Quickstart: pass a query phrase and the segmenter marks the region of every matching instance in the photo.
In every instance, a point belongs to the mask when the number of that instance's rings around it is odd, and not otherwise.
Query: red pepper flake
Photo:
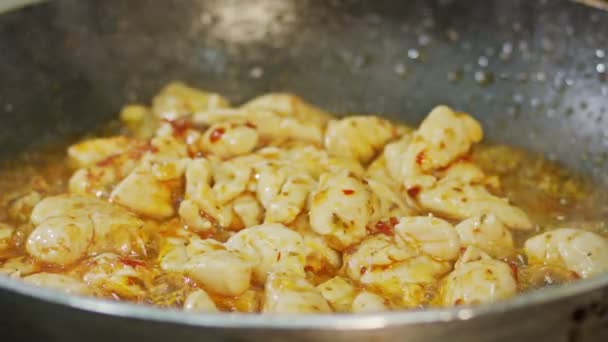
[[[464,303],[463,299],[460,298],[454,301],[454,305],[462,305]]]
[[[119,154],[115,154],[107,157],[96,163],[97,166],[101,167],[105,167],[111,165],[119,156]]]
[[[412,198],[417,198],[421,190],[422,189],[418,186],[415,186],[408,188],[406,192]]]
[[[420,151],[416,156],[416,164],[421,166],[425,158],[425,151]]]
[[[375,224],[375,228],[377,232],[390,236],[392,236],[394,235],[394,231],[393,230],[394,226],[393,226],[388,222],[382,221],[380,221]]]
[[[142,261],[134,259],[124,258],[120,258],[119,261],[125,265],[132,267],[145,266],[145,263]]]
[[[183,137],[188,129],[190,129],[192,126],[191,122],[185,119],[180,119],[172,120],[164,119],[163,121],[167,122],[168,123],[172,126],[173,131],[173,135],[177,137]]]
[[[277,255],[276,261],[278,262],[282,259],[281,258],[282,255],[280,251]]]
[[[376,232],[384,234],[389,236],[393,236],[394,234],[394,228],[399,222],[397,218],[395,217],[390,217],[388,220],[384,221],[378,221],[374,226]]]
[[[211,143],[214,143],[221,139],[222,135],[225,133],[225,129],[223,127],[219,127],[211,132],[209,139]]]
[[[258,127],[254,124],[250,122],[246,122],[245,125],[246,126],[250,128],[254,128],[254,129]]]
[[[390,224],[394,227],[395,226],[399,223],[399,220],[395,217],[390,217],[389,220]]]
[[[342,192],[346,195],[351,195],[355,193],[355,191],[351,189],[343,189]]]
[[[360,275],[364,275],[366,273],[367,269],[366,267],[361,267],[360,270]]]
[[[159,149],[155,146],[151,145],[151,144],[148,140],[148,142],[141,144],[129,152],[129,157],[133,159],[139,159],[145,152],[149,151],[153,153],[158,153]]]

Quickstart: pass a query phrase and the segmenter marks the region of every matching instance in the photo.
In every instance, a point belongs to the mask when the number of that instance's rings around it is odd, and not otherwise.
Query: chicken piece
[[[354,299],[352,303],[351,310],[354,313],[364,313],[377,312],[388,311],[389,309],[385,299],[378,295],[367,291],[363,291],[357,295]]]
[[[257,225],[262,223],[262,219],[264,214],[264,210],[256,198],[256,197],[250,194],[243,194],[236,198],[233,202],[232,207],[235,214],[240,220],[245,227],[249,227]]]
[[[91,166],[77,170],[69,180],[68,187],[70,193],[81,195],[90,194],[95,196],[104,198],[108,197],[115,185],[125,177],[136,167],[141,156],[141,151],[136,149],[134,151],[111,156]]]
[[[15,230],[13,227],[5,223],[0,222],[0,256],[3,251],[4,251],[8,249],[12,246],[12,240],[13,234]]]
[[[411,307],[420,304],[423,300],[425,286],[434,283],[444,274],[450,270],[450,263],[438,261],[426,256],[419,256],[416,250],[398,238],[378,233],[367,238],[354,248],[343,253],[345,272],[350,278],[373,288],[384,295],[396,299],[398,306]]]
[[[102,253],[84,262],[81,266],[83,269],[83,280],[90,286],[109,294],[115,294],[124,299],[141,299],[145,297],[148,286],[152,281],[153,275],[149,268],[141,261],[120,256],[113,253]]]
[[[265,297],[262,312],[267,313],[328,313],[333,312],[327,302],[316,288],[302,276],[289,273],[276,272],[269,275],[265,285]]]
[[[41,261],[58,265],[66,265],[88,255],[105,252],[114,252],[121,255],[138,254],[144,254],[145,250],[141,230],[143,222],[125,209],[93,197],[74,195],[61,195],[47,198],[38,203],[32,212],[31,221],[36,227],[29,236],[26,245],[27,252]]]
[[[484,214],[475,216],[460,222],[455,228],[458,233],[461,242],[463,246],[474,246],[495,258],[504,258],[514,253],[514,244],[512,234],[502,222],[494,214]]]
[[[331,120],[328,125],[325,134],[324,145],[329,154],[333,156],[355,159],[362,163],[368,163],[384,146],[387,142],[396,136],[396,130],[389,121],[373,116],[356,116],[352,117],[347,117],[340,120]]]
[[[355,247],[344,252],[343,257],[343,262],[346,273],[352,280],[360,281],[362,276],[371,269],[382,269],[389,268],[393,263],[406,260],[416,256],[416,252],[413,248],[390,236],[383,234],[376,234],[368,237]]]
[[[236,123],[240,124],[244,123],[255,126],[259,135],[261,141],[271,143],[278,143],[290,140],[301,140],[321,144],[323,135],[322,128],[313,122],[303,121],[284,113],[261,108],[244,108],[240,109],[221,109],[199,112],[195,113],[192,119],[195,124],[202,125],[211,125],[217,123]]]
[[[157,136],[150,140],[150,146],[149,150],[145,152],[139,167],[149,169],[156,179],[161,182],[176,180],[181,179],[185,172],[186,167],[190,159],[187,144],[171,135],[165,136]]]
[[[403,217],[395,227],[395,231],[398,236],[412,246],[413,246],[421,253],[426,254],[436,259],[447,261],[451,261],[458,258],[460,249],[460,240],[457,232],[451,224],[441,219],[427,216],[419,216],[417,217]]]
[[[595,233],[578,229],[564,228],[554,230],[540,234],[529,239],[525,243],[524,248],[530,264],[543,264],[561,266],[577,273],[580,277],[585,278],[591,277],[608,271],[608,240]]]
[[[412,140],[412,134],[402,136],[399,140],[386,144],[381,158],[383,158],[385,162],[386,170],[393,180],[401,184],[403,183],[406,176],[406,171],[409,165],[406,165],[407,161],[404,157]]]
[[[224,204],[234,199],[246,190],[249,184],[252,171],[252,164],[255,160],[255,157],[251,158],[247,156],[233,158],[229,161],[222,162],[216,159],[210,158],[213,180],[213,190],[216,199],[219,203]]]
[[[88,295],[92,292],[85,283],[75,278],[66,275],[43,272],[23,277],[24,282],[32,285],[59,290],[68,294],[79,295]]]
[[[226,246],[229,250],[238,251],[244,255],[254,266],[254,277],[257,282],[263,283],[269,273],[274,272],[287,271],[297,274],[303,275],[306,256],[306,250],[302,236],[298,233],[280,224],[265,224],[244,229],[234,235],[226,241]]]
[[[333,249],[343,250],[347,247],[362,240],[366,234],[366,226],[370,219],[372,212],[372,195],[368,187],[359,180],[348,175],[346,171],[335,174],[325,174],[321,176],[318,186],[310,195],[310,205],[309,216],[311,229],[326,237]]]
[[[417,185],[425,186],[426,180],[421,183],[417,176],[428,174],[437,169],[445,167],[460,157],[468,153],[472,145],[480,141],[483,136],[481,127],[477,121],[466,114],[455,112],[447,106],[439,106],[434,108],[428,116],[424,119],[419,128],[415,132],[407,148],[406,152],[402,157],[404,161],[404,168],[400,173],[407,188]]]
[[[456,264],[454,270],[447,276],[443,279],[439,296],[441,303],[445,306],[478,304],[485,303],[489,303],[508,298],[516,294],[517,290],[517,282],[515,277],[515,273],[507,263],[493,259],[489,256],[474,247],[469,247],[464,253]]]
[[[202,151],[215,155],[223,159],[227,159],[233,157],[246,154],[252,152],[257,146],[259,137],[256,128],[251,125],[231,123],[217,123],[208,128],[204,134],[200,142],[200,147]]]
[[[314,272],[321,272],[329,270],[336,270],[340,268],[342,263],[341,254],[330,247],[326,240],[320,235],[309,229],[305,231],[300,231],[306,248],[306,263],[305,268]]]
[[[42,200],[42,195],[36,191],[32,191],[20,197],[15,199],[10,205],[8,210],[8,214],[10,218],[16,221],[23,222],[27,222],[35,205]]]
[[[190,87],[183,83],[179,82],[172,82],[163,88],[159,94],[154,98],[152,108],[153,112],[158,118],[172,121],[181,118],[191,115],[196,112],[219,108],[225,108],[229,106],[228,102],[225,98],[218,94],[208,92]]]
[[[169,218],[174,215],[174,209],[172,203],[172,192],[170,186],[158,180],[151,171],[149,166],[140,166],[134,170],[123,180],[115,187],[110,196],[110,201],[124,206],[141,215],[152,218],[159,219],[164,219]]]
[[[216,241],[208,239],[204,240],[195,239],[186,248],[188,257],[188,261],[184,266],[187,274],[195,280],[199,282],[207,289],[216,293],[227,296],[235,296],[240,294],[249,288],[251,278],[255,265],[248,259],[248,255],[239,251],[229,250],[222,244]]]
[[[91,219],[85,216],[70,216],[65,215],[61,216],[51,217],[40,222],[35,229],[30,235],[27,240],[26,249],[29,254],[44,262],[61,265],[65,265],[70,264],[87,255],[89,248],[93,241],[94,235],[94,225]]]
[[[67,152],[71,165],[77,168],[82,168],[91,166],[111,156],[121,154],[131,149],[134,145],[134,141],[131,139],[124,136],[115,136],[113,137],[88,139],[73,145],[69,147]]]
[[[287,167],[279,167],[272,163],[266,163],[255,167],[258,173],[257,182],[257,192],[258,198],[266,210],[264,223],[271,223],[275,222],[287,224],[294,220],[298,214],[302,212],[306,205],[306,200],[309,193],[317,183],[308,174],[291,169]]]
[[[415,256],[405,260],[391,263],[389,268],[370,269],[366,269],[360,277],[361,283],[374,289],[388,298],[394,298],[395,304],[399,307],[404,307],[409,308],[418,306],[426,302],[425,293],[425,288],[430,285],[437,283],[441,277],[451,270],[451,263],[436,260],[428,256],[424,255],[422,256]]]
[[[194,312],[219,312],[218,308],[208,294],[204,290],[200,289],[196,289],[188,295],[184,303],[183,308],[185,311]]]
[[[370,178],[366,178],[365,180],[373,195],[372,197],[373,211],[370,219],[372,222],[379,221],[386,218],[393,217],[401,217],[413,215],[414,211],[408,206],[404,200],[402,195],[397,192],[396,188],[392,188],[390,184]]]
[[[354,301],[358,294],[358,292],[353,283],[348,278],[337,276],[332,278],[317,286],[317,288],[321,294],[331,306],[335,312],[350,312]]]
[[[14,278],[21,278],[26,276],[40,271],[40,267],[38,263],[34,260],[26,256],[17,256],[19,257],[14,257],[7,260],[0,266],[0,273]]]
[[[125,105],[120,112],[120,119],[121,121],[135,138],[144,140],[152,137],[159,125],[159,120],[147,107],[140,105]]]
[[[320,127],[324,127],[331,118],[330,114],[306,102],[300,98],[291,94],[281,93],[271,93],[257,97],[244,104],[241,108],[248,109],[258,109],[271,110],[282,114],[286,116],[292,116],[302,121],[311,123]]]
[[[233,216],[232,207],[223,205],[217,198],[217,193],[223,193],[224,199],[229,198],[234,194],[235,196],[245,189],[250,171],[246,171],[245,175],[240,177],[238,183],[234,176],[232,184],[229,184],[230,174],[237,175],[241,172],[234,174],[224,170],[225,177],[221,172],[217,173],[218,177],[224,177],[226,181],[220,181],[212,186],[214,180],[213,176],[211,163],[206,159],[193,159],[188,165],[186,171],[186,182],[185,199],[180,203],[179,214],[184,220],[189,227],[198,231],[203,231],[211,229],[216,223],[225,228],[230,226],[233,220]]]
[[[417,201],[424,208],[440,216],[452,219],[460,220],[486,213],[492,213],[509,228],[520,230],[529,230],[533,228],[533,224],[524,211],[510,204],[508,200],[493,195],[482,185],[464,183],[458,180],[447,178],[438,182],[434,187],[420,191],[417,195]]]
[[[229,251],[223,244],[211,239],[202,240],[196,236],[186,241],[179,239],[167,242],[159,254],[160,264],[161,269],[166,272],[177,272],[185,274],[201,284],[205,289],[224,296],[237,296],[249,288],[254,264],[246,258],[244,254],[237,251]]]

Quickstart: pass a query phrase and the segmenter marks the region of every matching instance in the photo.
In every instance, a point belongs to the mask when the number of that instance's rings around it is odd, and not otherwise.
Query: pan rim
[[[53,289],[34,286],[4,275],[0,275],[0,289],[46,302],[95,314],[178,325],[204,328],[257,329],[272,329],[283,330],[306,329],[339,330],[369,330],[385,328],[391,326],[424,324],[471,320],[479,317],[494,315],[569,298],[603,288],[608,289],[608,274],[603,274],[595,277],[560,286],[541,289],[520,294],[510,299],[494,303],[468,307],[434,308],[359,314],[256,314],[234,313],[191,313],[176,309],[165,309],[145,305],[67,294]]]

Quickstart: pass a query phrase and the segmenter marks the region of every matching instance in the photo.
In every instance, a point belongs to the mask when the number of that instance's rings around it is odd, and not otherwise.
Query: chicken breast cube
[[[329,114],[318,108],[306,102],[300,98],[291,94],[281,93],[271,93],[269,94],[260,96],[255,98],[244,104],[241,108],[250,109],[261,109],[270,110],[287,115],[292,116],[300,120],[310,122],[320,127],[324,127],[331,117]]]
[[[412,165],[405,165],[408,163],[404,158],[412,139],[412,135],[410,134],[402,137],[397,141],[387,144],[384,148],[383,157],[385,161],[386,170],[393,180],[399,183],[403,183],[407,175],[408,169]]]
[[[427,173],[431,171],[448,165],[459,157],[467,153],[473,144],[481,141],[483,134],[480,124],[474,119],[467,114],[457,113],[447,106],[436,106],[423,121],[420,126],[415,132],[411,142],[407,149],[406,153],[403,157],[412,168],[405,176],[413,175],[418,172]]]
[[[446,179],[437,183],[433,188],[421,191],[417,197],[418,203],[424,208],[431,211],[437,215],[460,220],[486,213],[492,213],[509,228],[521,230],[529,230],[533,228],[533,224],[524,211],[510,204],[508,200],[493,195],[482,185],[462,183],[460,180]]]
[[[527,240],[524,247],[528,260],[530,264],[539,263],[551,265],[561,266],[575,272],[583,278],[591,277],[608,271],[608,240],[595,233],[578,229],[561,228],[538,235]]]
[[[187,257],[187,261],[182,267],[186,274],[201,284],[205,289],[224,296],[236,296],[244,292],[249,288],[251,279],[253,264],[251,261],[247,260],[245,256],[238,252],[228,250],[220,243],[214,240],[194,240],[186,247]]]
[[[346,118],[339,120],[331,120],[328,125],[325,134],[324,145],[329,154],[332,156],[342,157],[355,159],[363,163],[369,162],[384,146],[388,141],[396,136],[396,130],[390,122],[375,116],[355,116]]]
[[[137,166],[140,156],[136,153],[126,153],[113,155],[91,166],[77,170],[69,180],[68,187],[70,193],[82,195],[88,194],[100,197],[107,198],[110,194],[116,184],[129,174]]]
[[[318,186],[310,195],[310,206],[309,215],[311,228],[316,232],[326,237],[332,247],[338,250],[343,250],[347,247],[360,241],[365,237],[366,233],[365,227],[370,220],[372,205],[372,196],[368,188],[359,180],[348,175],[345,171],[335,174],[325,174],[321,176]]]
[[[26,245],[27,252],[39,260],[49,263],[63,265],[70,264],[86,256],[89,248],[93,241],[94,233],[94,225],[90,218],[83,216],[56,216],[42,221],[29,236]]]
[[[489,254],[491,256],[497,258],[506,257],[514,252],[514,244],[512,234],[502,222],[493,214],[484,214],[475,216],[460,222],[455,228],[459,235],[462,245],[467,246],[474,246]]]
[[[320,235],[308,229],[304,231],[299,231],[302,235],[306,249],[306,269],[315,272],[322,272],[323,270],[340,269],[342,262],[341,254],[330,247],[326,240]]]
[[[263,284],[269,272],[287,271],[297,274],[304,274],[304,268],[306,256],[306,248],[301,235],[280,224],[264,224],[244,229],[232,236],[226,243],[227,248],[234,251],[238,251],[254,264],[254,273],[256,281]]]
[[[363,291],[357,295],[354,299],[352,303],[351,310],[354,313],[377,312],[387,311],[390,309],[387,305],[385,300],[380,296],[376,294],[367,291]]]
[[[213,125],[207,129],[200,143],[202,151],[213,154],[223,159],[227,159],[233,157],[249,153],[254,150],[258,142],[258,134],[256,129],[251,125],[231,123],[219,123]]]
[[[264,211],[260,204],[254,196],[250,194],[243,194],[235,199],[232,206],[234,212],[239,218],[242,223],[245,227],[249,227],[257,225],[261,223]]]
[[[116,137],[89,139],[73,145],[69,147],[67,152],[70,160],[71,165],[78,168],[89,167],[113,155],[117,155],[125,152],[133,147],[134,143],[132,140],[124,136],[116,136]]]
[[[141,230],[144,222],[125,209],[102,200],[92,197],[76,195],[61,195],[46,198],[37,204],[31,215],[31,221],[36,227],[29,236],[26,245],[27,252],[41,261],[61,265],[66,265],[88,255],[105,252],[113,252],[123,255],[145,253]]]
[[[252,170],[248,157],[238,157],[225,162],[215,159],[207,159],[201,158],[190,161],[186,170],[186,183],[185,200],[181,202],[179,212],[189,226],[197,230],[206,230],[215,225],[228,228],[233,224],[234,214],[230,202],[246,191]],[[242,215],[242,212],[236,214]]]
[[[214,302],[204,290],[200,289],[196,289],[196,290],[190,293],[186,298],[183,308],[185,311],[196,312],[219,312],[219,311]]]
[[[278,143],[290,140],[299,140],[317,143],[322,143],[322,127],[314,123],[296,118],[288,114],[271,110],[260,108],[244,108],[240,109],[224,109],[204,111],[195,113],[192,119],[195,124],[204,125],[210,125],[223,122],[230,123],[248,123],[256,127],[258,133],[261,140],[274,143]]]
[[[110,200],[115,203],[122,205],[132,210],[137,213],[148,217],[160,219],[168,218],[174,215],[174,210],[172,204],[171,190],[168,185],[161,182],[150,172],[149,168],[144,166],[133,170],[124,180],[120,182],[112,192],[110,196]]]
[[[474,248],[469,247],[465,252],[451,273],[443,280],[440,292],[441,303],[445,306],[478,304],[485,303],[489,303],[508,298],[516,294],[517,290],[517,282],[514,275],[514,272],[507,263],[493,259],[486,254]]]
[[[211,109],[228,107],[229,103],[225,98],[217,94],[203,91],[198,89],[192,88],[181,82],[172,82],[162,89],[160,93],[153,99],[153,111],[156,116],[162,119],[171,120],[175,120],[192,114],[198,111],[203,111]]]
[[[92,258],[86,261],[83,267],[86,271],[83,276],[83,280],[91,286],[99,289],[107,293],[114,293],[122,298],[133,299],[143,298],[146,294],[147,286],[152,280],[152,274],[142,261],[127,258],[111,253],[103,253]]]
[[[268,276],[265,287],[265,297],[262,312],[267,313],[328,313],[332,312],[330,306],[317,289],[303,277],[289,273],[273,273]]]
[[[316,184],[312,178],[306,174],[301,173],[286,177],[285,181],[272,199],[267,202],[265,218],[265,223],[279,222],[287,224],[293,221],[296,217],[305,207],[307,197],[309,193]],[[259,181],[262,182],[262,175],[260,175]]]
[[[85,295],[92,293],[86,284],[78,279],[66,275],[43,272],[24,277],[23,280],[26,283],[37,286],[55,289],[70,294]]]
[[[367,178],[365,180],[373,195],[373,212],[371,216],[371,222],[378,221],[386,218],[393,217],[400,217],[412,215],[413,211],[406,203],[402,195],[397,192],[398,187],[390,187],[395,185],[374,179]]]
[[[452,225],[444,220],[428,216],[420,216],[416,217],[407,217],[401,218],[395,227],[395,231],[399,237],[421,252],[434,258],[449,261],[457,259],[460,251],[460,240],[456,231]]]
[[[366,269],[360,278],[360,282],[365,285],[371,286],[384,295],[397,299],[397,304],[401,307],[414,307],[421,304],[426,300],[424,287],[435,283],[451,269],[451,264],[447,262],[441,262],[427,256],[417,256],[398,262],[392,263],[390,268],[382,269]]]
[[[347,278],[337,276],[324,282],[317,286],[317,288],[321,294],[336,312],[350,312],[354,301],[357,296],[358,291],[350,280]]]
[[[139,139],[148,139],[153,136],[159,125],[159,120],[146,106],[136,105],[127,105],[123,107],[120,113],[120,120],[125,125],[132,135]]]
[[[405,260],[414,257],[417,253],[412,247],[400,243],[392,237],[382,234],[378,234],[368,237],[355,247],[346,251],[343,255],[346,272],[349,277],[354,280],[359,281],[366,272],[375,268],[389,268],[393,263]]]

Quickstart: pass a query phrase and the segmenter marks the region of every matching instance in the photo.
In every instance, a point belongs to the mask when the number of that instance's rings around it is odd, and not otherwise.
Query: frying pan
[[[10,158],[23,149],[34,148],[93,130],[114,116],[125,102],[146,102],[166,82],[177,79],[227,95],[235,103],[268,91],[291,91],[318,105],[338,113],[373,113],[416,124],[435,104],[444,103],[475,115],[482,123],[490,141],[515,145],[543,154],[604,183],[608,180],[606,159],[608,90],[608,13],[570,2],[554,0],[431,0],[388,1],[204,0],[126,1],[57,0],[1,15],[0,23],[0,158]],[[356,315],[293,315],[193,314],[70,296],[28,286],[0,277],[0,334],[3,340],[80,341],[116,340],[143,341],[191,340],[212,341],[323,341],[593,341],[608,340],[608,274],[577,283],[525,294],[508,301],[478,307]]]

